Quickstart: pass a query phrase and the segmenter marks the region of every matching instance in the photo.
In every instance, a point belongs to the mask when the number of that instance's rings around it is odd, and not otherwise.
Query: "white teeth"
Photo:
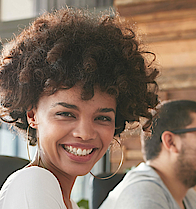
[[[74,148],[71,146],[64,146],[65,149],[69,152],[75,155],[84,156],[85,156],[91,153],[93,149],[83,149],[83,150],[80,148],[75,148],[74,146]]]
[[[81,154],[83,153],[81,149],[79,148],[77,151],[78,156],[79,155],[83,155]]]
[[[85,148],[82,152],[82,155],[86,155],[87,153],[86,149]]]

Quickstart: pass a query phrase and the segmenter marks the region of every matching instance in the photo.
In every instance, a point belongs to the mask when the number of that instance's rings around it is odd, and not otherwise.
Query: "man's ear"
[[[178,152],[178,150],[176,142],[176,135],[169,131],[164,131],[162,134],[161,138],[162,140],[163,146],[164,146],[166,150],[174,152]]]
[[[26,112],[27,118],[27,120],[29,124],[32,128],[36,129],[38,124],[36,116],[36,111],[34,108]]]

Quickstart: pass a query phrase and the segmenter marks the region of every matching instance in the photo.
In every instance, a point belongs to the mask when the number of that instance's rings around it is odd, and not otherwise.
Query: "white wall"
[[[20,19],[31,18],[35,16],[35,0],[1,0],[1,21],[7,21],[16,20]]]

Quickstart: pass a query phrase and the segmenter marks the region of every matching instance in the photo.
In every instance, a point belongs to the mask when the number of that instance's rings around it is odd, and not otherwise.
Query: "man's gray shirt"
[[[180,209],[180,208],[161,179],[154,169],[142,162],[139,166],[134,169],[129,171],[125,176],[123,180],[115,187],[113,191],[110,192],[107,198],[100,207],[99,209]],[[196,209],[196,194],[195,190],[191,188],[188,191],[184,199],[184,203],[187,209]]]

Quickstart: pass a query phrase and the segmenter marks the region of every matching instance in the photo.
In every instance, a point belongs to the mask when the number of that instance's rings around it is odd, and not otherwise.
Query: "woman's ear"
[[[36,116],[36,111],[34,108],[26,112],[27,118],[27,120],[29,124],[32,128],[36,129],[38,124]]]
[[[176,135],[169,131],[165,131],[163,132],[161,137],[164,148],[169,151],[173,152],[177,152],[179,151],[176,143]]]

